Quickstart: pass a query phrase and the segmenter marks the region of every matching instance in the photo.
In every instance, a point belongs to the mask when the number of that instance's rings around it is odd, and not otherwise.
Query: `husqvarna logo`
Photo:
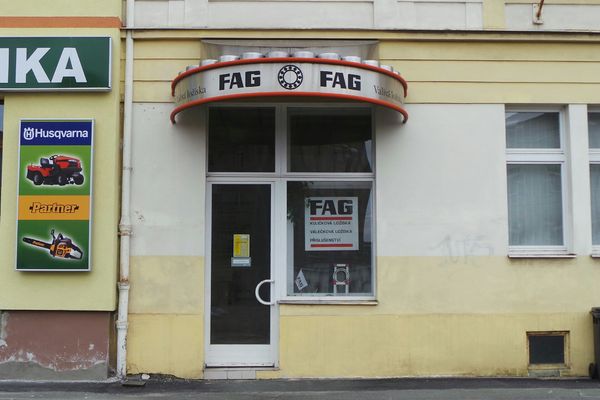
[[[85,139],[89,138],[89,131],[85,129],[80,130],[80,129],[67,130],[59,129],[48,129],[28,127],[23,129],[23,138],[28,141],[31,141],[35,139],[59,139],[57,140],[66,139]]]
[[[29,141],[34,139],[35,135],[35,132],[33,128],[29,127],[27,128],[25,128],[23,134],[24,139]]]
[[[288,90],[293,90],[297,88],[302,84],[303,80],[303,74],[301,70],[297,66],[293,65],[286,65],[280,69],[278,73],[278,81],[280,85],[284,88]]]

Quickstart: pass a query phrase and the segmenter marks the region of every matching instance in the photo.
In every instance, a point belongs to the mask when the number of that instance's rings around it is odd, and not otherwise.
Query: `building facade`
[[[126,2],[61,2],[50,8],[0,1],[0,54],[12,58],[0,66],[0,95],[3,102],[2,182],[0,224],[0,377],[97,378],[146,372],[189,378],[261,378],[444,376],[585,376],[594,354],[590,308],[599,306],[600,202],[600,81],[600,1],[467,0],[327,1],[130,0]],[[88,86],[91,74],[76,39],[109,41],[109,55],[93,65],[105,65],[111,73],[108,86]],[[79,122],[90,123],[92,140],[68,145],[37,141],[37,130],[73,131]],[[60,156],[81,161],[80,171],[60,172]],[[71,203],[90,212],[65,217]],[[36,172],[46,166],[50,175],[36,183]],[[58,251],[67,248],[73,257],[61,257]]]

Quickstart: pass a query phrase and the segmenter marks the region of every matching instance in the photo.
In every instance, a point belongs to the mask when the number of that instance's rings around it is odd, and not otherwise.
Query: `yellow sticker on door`
[[[250,257],[250,234],[233,234],[233,258],[246,258]]]

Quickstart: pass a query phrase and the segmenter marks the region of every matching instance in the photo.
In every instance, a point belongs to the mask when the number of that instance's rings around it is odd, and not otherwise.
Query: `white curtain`
[[[559,117],[559,112],[513,112],[506,113],[507,148],[511,149],[516,148],[560,148]]]
[[[563,245],[562,203],[561,186],[561,164],[508,164],[508,172],[509,239],[510,246]]]
[[[595,245],[600,245],[600,164],[591,164],[590,167],[591,191],[592,222],[592,243]]]

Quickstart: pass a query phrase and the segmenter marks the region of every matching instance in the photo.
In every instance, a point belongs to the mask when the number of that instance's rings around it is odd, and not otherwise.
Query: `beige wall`
[[[573,170],[573,195],[578,209],[589,209],[588,177],[579,173],[586,168],[585,104],[600,104],[600,82],[595,71],[600,65],[597,40],[579,35],[542,36],[534,43],[522,35],[482,34],[476,37],[459,34],[439,34],[351,32],[321,32],[328,39],[380,39],[379,54],[382,61],[400,70],[409,83],[408,108],[410,120],[402,127],[396,114],[385,110],[376,110],[377,144],[377,305],[280,305],[280,369],[258,373],[261,378],[282,377],[460,375],[528,375],[527,331],[569,331],[568,364],[562,375],[585,375],[592,355],[590,307],[600,304],[596,283],[600,278],[596,261],[590,257],[589,214],[570,215],[582,232],[574,234],[575,259],[516,260],[507,258],[508,241],[504,130],[504,105],[553,105],[569,116],[569,133],[574,139],[570,151],[580,159]],[[167,123],[172,104],[170,81],[188,65],[196,64],[203,56],[202,37],[239,37],[239,32],[180,31],[162,32],[136,32],[134,90],[134,170],[149,169],[153,175],[134,174],[132,210],[136,218],[133,242],[129,367],[131,372],[164,372],[186,377],[201,377],[204,360],[204,236],[205,128],[201,111],[191,109],[177,125]],[[319,32],[246,32],[244,37],[303,39],[318,37]],[[171,174],[149,161],[177,153],[181,182],[170,180]],[[156,190],[155,181],[164,182],[166,191]]]
[[[562,37],[538,36],[535,43],[523,35],[504,36],[495,34],[483,35],[469,38],[465,35],[425,34],[399,34],[395,35],[382,33],[380,37],[379,56],[383,63],[391,65],[400,72],[409,83],[407,103],[434,103],[541,104],[600,104],[600,78],[596,72],[600,66],[600,40],[575,35]],[[182,32],[170,33],[159,35],[160,39],[152,39],[141,32],[135,46],[134,81],[134,102],[171,102],[170,81],[187,66],[197,64],[203,56],[201,42],[203,33],[208,37],[214,37],[215,32]],[[323,38],[338,39],[378,39],[373,33],[341,33],[323,32]],[[280,35],[291,39],[308,37],[305,33],[281,32]],[[271,32],[259,34],[267,39],[274,36]],[[220,33],[224,37],[229,37],[230,33]]]

